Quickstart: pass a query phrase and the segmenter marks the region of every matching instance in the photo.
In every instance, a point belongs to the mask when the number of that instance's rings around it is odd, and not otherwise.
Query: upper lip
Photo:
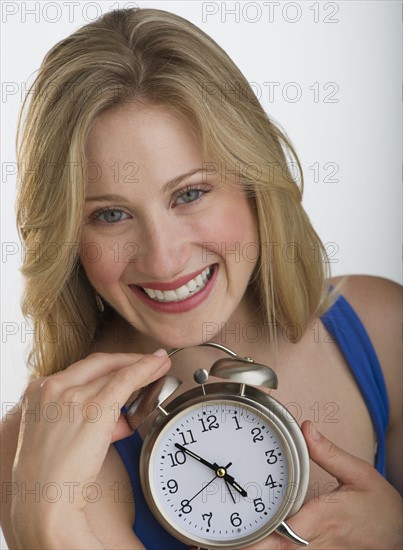
[[[163,291],[174,290],[179,288],[200,274],[208,267],[213,267],[211,266],[206,266],[190,274],[185,275],[171,282],[158,282],[154,283],[148,282],[142,283],[138,283],[135,285],[140,287],[154,290],[159,290]]]

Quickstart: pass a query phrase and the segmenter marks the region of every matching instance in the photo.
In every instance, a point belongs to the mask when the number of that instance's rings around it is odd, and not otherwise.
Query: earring
[[[98,309],[100,312],[104,312],[105,308],[104,304],[99,294],[97,292],[95,295],[96,302]]]

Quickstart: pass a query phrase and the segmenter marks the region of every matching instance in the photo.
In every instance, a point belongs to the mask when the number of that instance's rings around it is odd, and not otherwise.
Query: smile
[[[173,302],[179,302],[187,299],[190,297],[195,295],[204,289],[211,277],[212,273],[212,267],[207,267],[200,273],[192,279],[191,279],[185,284],[175,289],[167,290],[146,288],[142,286],[142,288],[149,298],[158,302],[170,303]]]

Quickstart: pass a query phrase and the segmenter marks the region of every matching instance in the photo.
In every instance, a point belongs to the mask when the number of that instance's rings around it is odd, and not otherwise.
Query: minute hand
[[[187,454],[214,471],[215,471],[217,476],[222,478],[228,482],[233,488],[243,496],[246,497],[247,495],[246,491],[238,484],[232,476],[227,473],[225,468],[221,467],[216,463],[212,464],[192,451],[188,449],[179,443],[175,443],[175,447],[179,449],[183,452]]]

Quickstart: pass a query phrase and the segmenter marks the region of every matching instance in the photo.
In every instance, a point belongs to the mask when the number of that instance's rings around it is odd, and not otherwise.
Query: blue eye
[[[112,224],[116,223],[128,218],[128,214],[121,210],[113,208],[109,208],[102,211],[99,211],[94,214],[93,217],[95,220],[101,222],[101,223]]]
[[[187,191],[179,196],[177,202],[190,203],[196,200],[200,197],[203,192],[202,190],[197,189],[193,189]]]
[[[190,186],[184,189],[179,191],[176,195],[175,202],[177,204],[188,204],[196,201],[200,199],[204,194],[208,193],[211,189],[210,187],[199,185],[195,186]]]

